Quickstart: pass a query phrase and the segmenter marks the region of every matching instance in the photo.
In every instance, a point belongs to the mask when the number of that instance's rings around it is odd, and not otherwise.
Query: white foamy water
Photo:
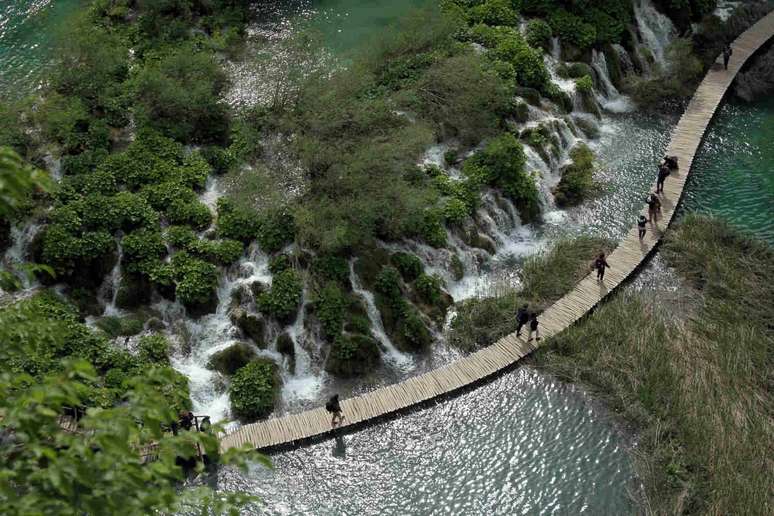
[[[634,5],[634,12],[637,25],[643,44],[650,50],[656,62],[662,67],[666,66],[665,52],[667,47],[677,35],[677,31],[672,22],[667,16],[657,11],[651,0],[638,0]]]

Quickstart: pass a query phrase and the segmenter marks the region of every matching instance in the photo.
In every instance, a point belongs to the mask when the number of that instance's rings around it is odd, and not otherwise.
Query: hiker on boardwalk
[[[541,340],[538,325],[539,327],[539,323],[537,318],[537,314],[533,312],[530,316],[529,325],[530,323],[529,330],[530,328],[528,342],[531,342],[533,339],[532,335],[535,334],[537,341]]]
[[[327,411],[332,414],[331,426],[334,428],[342,423],[344,418],[341,407],[339,401],[339,395],[335,393],[328,401],[325,406]]]
[[[665,162],[667,161],[663,161],[659,166],[658,170],[657,183],[656,193],[663,193],[663,189],[665,180],[670,174],[671,171],[669,165]]]
[[[658,220],[658,216],[661,210],[661,202],[657,194],[655,192],[648,195],[646,202],[648,206],[649,222],[652,224]]]
[[[644,215],[640,215],[637,223],[638,229],[638,236],[640,241],[642,241],[646,233],[646,224],[647,220],[645,216]]]
[[[524,304],[523,306],[519,308],[516,315],[517,325],[517,330],[516,335],[518,338],[521,334],[522,327],[528,323],[529,319],[528,305]]]
[[[727,70],[728,68],[728,64],[732,55],[733,51],[730,45],[731,44],[726,43],[723,49],[723,55],[724,69]]]
[[[594,261],[593,267],[597,272],[597,280],[602,281],[604,277],[605,271],[606,268],[610,268],[609,264],[606,261],[604,253],[600,253],[598,257]]]
[[[194,422],[194,414],[190,411],[182,410],[179,415],[179,426],[186,431],[190,431],[193,426]]]

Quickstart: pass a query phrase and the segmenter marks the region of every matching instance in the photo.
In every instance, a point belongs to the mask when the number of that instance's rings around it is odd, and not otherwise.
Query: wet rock
[[[225,375],[230,376],[256,358],[256,352],[246,343],[242,342],[238,342],[226,348],[213,354],[210,358],[207,364],[207,368],[217,371]]]
[[[230,307],[233,309],[237,308],[246,303],[251,299],[252,295],[251,291],[249,286],[243,284],[239,284],[233,288],[230,295],[231,299]]]
[[[102,314],[104,310],[104,306],[99,300],[97,293],[92,290],[81,288],[75,288],[66,293],[68,296],[78,309],[82,317],[91,316],[98,316]]]
[[[288,368],[291,373],[295,375],[295,346],[292,338],[286,331],[277,337],[276,345],[277,351],[288,359]]]
[[[265,321],[260,317],[247,313],[244,309],[238,308],[231,311],[229,315],[231,322],[241,330],[244,335],[253,341],[256,345],[262,349],[266,348],[266,343],[264,338],[265,330]]]
[[[488,236],[481,233],[476,232],[471,236],[469,245],[482,249],[493,255],[496,253],[496,243]]]
[[[260,281],[253,281],[249,286],[250,290],[252,293],[254,298],[258,298],[258,296],[264,292],[268,291],[270,289],[269,285]]]
[[[213,313],[216,311],[218,302],[217,296],[215,292],[213,292],[210,298],[205,303],[190,303],[185,305],[188,314],[194,318],[199,318],[205,315]]]
[[[573,122],[587,138],[594,139],[598,138],[600,134],[599,126],[597,122],[586,115],[579,114],[573,116]]]
[[[533,88],[523,87],[517,87],[513,90],[515,95],[524,99],[530,104],[538,106],[540,105],[540,100],[541,96],[539,91]]]
[[[160,319],[156,317],[151,317],[146,323],[146,329],[157,332],[162,331],[166,328],[165,323]]]
[[[347,336],[341,335],[333,344],[325,363],[325,370],[333,375],[346,378],[362,376],[372,372],[378,367],[381,361],[381,354],[375,339],[362,335],[355,335]]]
[[[464,277],[465,269],[464,265],[460,258],[456,254],[452,256],[449,269],[452,274],[453,279],[456,281],[460,281]]]

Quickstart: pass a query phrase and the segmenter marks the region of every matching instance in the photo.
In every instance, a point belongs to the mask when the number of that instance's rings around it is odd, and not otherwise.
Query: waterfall
[[[551,38],[550,51],[551,55],[555,61],[561,61],[561,45],[559,37],[555,36]]]
[[[106,305],[102,316],[119,316],[123,312],[116,306],[116,302],[120,286],[121,276],[121,264],[123,253],[120,239],[116,239],[117,251],[117,257],[116,262],[107,278],[105,280],[99,290],[99,298]]]
[[[634,13],[639,33],[643,43],[651,52],[655,61],[662,67],[666,67],[665,54],[665,50],[671,42],[677,35],[676,29],[668,17],[658,12],[650,0],[639,0],[634,6]]]
[[[600,94],[597,94],[597,99],[599,103],[604,109],[614,112],[627,112],[634,109],[634,105],[627,96],[621,94],[613,84],[610,79],[605,56],[603,53],[594,49],[592,52],[592,67],[598,75],[600,85],[604,91]]]
[[[31,223],[21,228],[15,225],[11,227],[11,246],[7,249],[3,258],[2,263],[9,271],[14,273],[20,278],[23,290],[27,290],[36,287],[38,284],[35,278],[20,270],[28,259],[30,254],[29,249],[30,245],[41,228],[38,224]]]
[[[295,401],[302,401],[315,400],[321,391],[324,377],[312,367],[312,358],[308,350],[308,345],[313,345],[317,342],[314,336],[308,332],[305,325],[306,319],[306,306],[308,301],[306,289],[303,291],[303,301],[300,306],[294,324],[288,329],[288,333],[292,340],[294,345],[295,367],[293,372],[285,370],[283,374],[283,386],[282,390],[283,400],[285,404]]]
[[[354,269],[354,261],[350,261],[349,265],[350,269],[350,279],[352,286],[354,292],[362,297],[366,304],[366,308],[369,319],[371,323],[371,331],[373,336],[381,345],[384,361],[391,364],[402,371],[407,372],[414,368],[415,364],[412,357],[398,350],[391,341],[386,333],[382,322],[380,313],[375,303],[373,294],[363,288],[357,275]]]
[[[221,195],[217,178],[211,175],[207,180],[204,191],[200,197],[203,204],[207,206],[214,215],[216,212],[217,202]]]

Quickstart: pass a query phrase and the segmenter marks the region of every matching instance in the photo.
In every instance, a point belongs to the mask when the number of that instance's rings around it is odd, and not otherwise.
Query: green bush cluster
[[[345,295],[336,283],[329,282],[320,290],[316,297],[315,304],[315,313],[322,326],[324,336],[330,341],[333,341],[340,335],[343,328],[347,309],[349,304]]]
[[[376,295],[376,302],[388,332],[399,347],[405,350],[415,352],[426,348],[431,341],[431,336],[421,317],[413,305],[404,299],[401,284],[401,276],[396,268],[389,266],[384,266],[380,271],[375,281],[374,288]]]
[[[149,274],[152,269],[157,266],[161,258],[166,255],[167,250],[160,232],[150,230],[140,229],[124,236],[121,242],[123,253],[123,266],[126,271],[136,273]]]
[[[593,86],[594,86],[592,78],[588,75],[585,75],[575,80],[576,87],[579,92],[583,94],[587,95],[593,92]]]
[[[410,282],[413,281],[423,273],[424,267],[420,259],[416,256],[412,254],[404,252],[395,252],[390,257],[390,261],[400,273],[404,281]]]
[[[52,292],[44,291],[31,297],[0,309],[0,325],[3,329],[5,349],[10,354],[0,367],[1,372],[16,374],[26,373],[37,379],[62,370],[65,360],[76,358],[87,360],[94,365],[99,376],[90,386],[83,401],[88,406],[109,407],[121,401],[128,388],[124,380],[141,374],[150,366],[157,365],[141,352],[137,357],[125,350],[115,347],[100,332],[94,332],[80,321],[77,309]],[[173,389],[161,389],[171,407],[177,410],[190,407],[188,395],[187,378],[169,368],[168,372],[173,375],[178,392]],[[133,322],[125,325],[129,331],[120,333],[136,333],[142,329],[142,323]],[[124,321],[110,320],[110,328],[122,328]],[[29,324],[25,321],[44,321],[37,324]],[[22,352],[22,344],[32,346]]]
[[[169,349],[170,345],[168,340],[164,335],[158,334],[143,336],[139,341],[139,358],[146,363],[169,365]]]
[[[286,254],[279,254],[270,258],[268,267],[270,272],[273,274],[277,274],[292,267],[291,258]]]
[[[537,187],[534,180],[525,170],[526,158],[522,146],[512,134],[506,133],[490,141],[483,150],[477,153],[466,161],[463,166],[463,173],[468,177],[480,183],[500,188],[507,196],[511,198],[525,221],[533,220],[540,213],[540,207]]]
[[[381,360],[381,355],[376,341],[371,337],[363,335],[340,335],[333,343],[325,364],[326,371],[337,376],[348,378],[365,375],[375,370]]]
[[[265,314],[273,317],[282,322],[290,322],[295,316],[302,299],[303,284],[299,273],[292,269],[287,269],[274,276],[270,290],[260,294],[257,300],[257,304],[260,311]]]
[[[597,33],[595,25],[585,22],[582,18],[563,9],[557,9],[548,16],[548,22],[554,33],[560,37],[562,41],[573,44],[581,49],[587,49],[593,46],[597,40]]]
[[[553,31],[550,25],[545,21],[541,19],[533,19],[528,22],[525,35],[527,43],[534,48],[548,48],[551,39],[553,35]]]
[[[420,299],[426,304],[435,306],[440,304],[441,300],[441,291],[442,281],[438,276],[425,274],[421,274],[414,282],[414,287]]]
[[[570,156],[572,163],[563,169],[561,179],[554,191],[555,200],[558,206],[578,205],[589,193],[593,189],[594,155],[590,148],[584,144],[579,144],[571,149]]]
[[[341,286],[349,287],[349,277],[350,273],[348,261],[343,258],[335,255],[326,254],[317,256],[313,259],[311,266],[311,271],[313,275],[319,282],[323,283],[331,281],[335,282]]]
[[[94,324],[107,335],[111,339],[121,336],[131,336],[136,335],[143,330],[143,321],[138,318],[130,316],[126,317],[110,316],[99,318]]]
[[[232,377],[229,389],[229,397],[233,414],[243,420],[248,421],[267,417],[273,411],[279,388],[280,382],[276,364],[269,359],[255,359],[236,371]]]
[[[193,309],[210,307],[217,302],[216,290],[218,282],[218,277],[215,266],[203,260],[196,258],[185,252],[178,252],[173,256],[170,267],[160,266],[151,272],[151,278],[163,286],[171,280],[174,281],[176,297],[186,306]]]
[[[518,20],[518,15],[514,7],[512,0],[487,0],[470,8],[468,12],[468,19],[472,24],[481,23],[493,26],[513,26],[517,24]]]

